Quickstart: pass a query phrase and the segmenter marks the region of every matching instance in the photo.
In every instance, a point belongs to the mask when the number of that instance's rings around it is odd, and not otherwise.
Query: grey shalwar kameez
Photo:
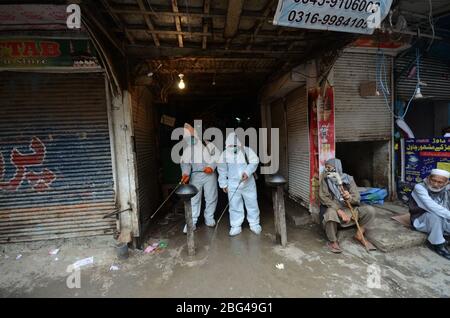
[[[319,197],[322,211],[321,216],[323,216],[322,223],[329,241],[333,242],[337,242],[338,224],[342,227],[347,227],[355,225],[353,219],[348,223],[344,223],[339,217],[337,211],[341,208],[350,218],[352,215],[350,210],[346,205],[342,197],[330,188],[331,183],[327,176],[327,172],[323,172],[320,177]],[[342,176],[344,189],[350,193],[351,197],[350,203],[358,215],[358,221],[361,227],[368,227],[372,224],[375,217],[375,209],[370,206],[360,206],[360,195],[353,177],[343,174],[342,170],[342,166],[339,159],[333,159],[326,163],[334,165],[337,172]]]

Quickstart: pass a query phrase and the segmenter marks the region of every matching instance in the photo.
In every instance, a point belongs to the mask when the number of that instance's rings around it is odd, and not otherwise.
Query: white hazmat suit
[[[195,133],[193,137],[185,134],[185,139],[188,143],[188,147],[184,148],[180,164],[183,176],[184,175],[190,176],[189,183],[193,185],[198,189],[198,193],[191,199],[194,230],[199,217],[201,208],[202,192],[204,192],[206,205],[205,206],[204,216],[206,225],[210,227],[215,226],[214,214],[216,209],[218,196],[217,189],[217,179],[215,171],[219,154],[216,154],[212,144],[203,145],[202,141],[198,137]],[[206,173],[204,169],[209,167],[210,173]],[[185,225],[183,232],[187,233],[187,226]]]
[[[251,231],[259,235],[261,231],[260,220],[260,213],[257,200],[257,192],[255,180],[253,175],[258,167],[259,161],[258,157],[252,149],[242,146],[235,133],[230,133],[226,140],[226,147],[219,160],[218,166],[219,178],[219,187],[228,191],[230,222],[231,227],[230,232],[230,236],[238,235],[242,231],[241,226],[244,220],[245,215],[244,208],[244,203],[247,210],[247,218]],[[249,177],[242,182],[244,173]]]

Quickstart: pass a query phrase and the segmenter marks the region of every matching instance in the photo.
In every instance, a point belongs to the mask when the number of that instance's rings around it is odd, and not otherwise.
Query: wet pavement
[[[221,220],[214,240],[214,229],[206,227],[201,220],[195,234],[197,254],[192,258],[187,255],[186,236],[182,234],[183,213],[172,213],[161,219],[150,229],[149,236],[144,248],[153,243],[163,242],[168,246],[148,254],[141,250],[131,250],[127,260],[117,260],[112,237],[97,237],[14,244],[0,246],[0,297],[7,297],[450,297],[450,263],[423,246],[400,249],[387,253],[379,251],[368,253],[352,240],[353,229],[341,233],[342,254],[336,256],[327,250],[322,230],[315,223],[297,227],[288,226],[288,245],[284,248],[276,244],[271,206],[261,199],[263,233],[258,236],[252,233],[245,221],[243,231],[238,237],[228,237],[228,213]],[[80,268],[79,288],[68,288],[67,281],[75,282],[73,272],[67,272],[67,266],[92,255],[95,263]],[[49,251],[55,248],[60,249],[57,255],[49,255]],[[117,270],[111,270],[111,265],[117,266]]]

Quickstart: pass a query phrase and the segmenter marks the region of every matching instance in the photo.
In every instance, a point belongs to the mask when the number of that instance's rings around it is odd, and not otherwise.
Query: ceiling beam
[[[203,13],[208,14],[209,14],[210,8],[210,0],[204,0]],[[208,33],[208,24],[206,18],[202,18],[203,26],[203,33]],[[202,49],[204,49],[204,51],[207,47],[207,36],[203,36],[202,41]]]
[[[229,0],[228,3],[227,15],[226,17],[225,26],[223,34],[224,34],[224,38],[229,39],[231,39],[237,34],[239,26],[241,16],[243,8],[244,0]]]
[[[272,11],[273,7],[276,2],[276,0],[269,0],[269,1],[264,11],[263,15],[263,19],[256,21],[255,26],[254,32],[251,38],[250,39],[246,49],[250,51],[252,44],[253,44],[256,37],[266,22],[269,15]]]
[[[319,39],[317,34],[311,34],[311,36],[307,38],[305,37],[303,32],[290,32],[296,35],[291,35],[287,33],[281,36],[277,32],[267,31],[263,33],[259,33],[255,35],[254,32],[248,31],[239,31],[235,37],[249,37],[253,36],[258,39],[277,40],[283,41],[284,40],[293,40],[302,42],[305,41],[315,40]],[[176,31],[169,27],[162,27],[162,26],[157,29],[150,31],[144,28],[143,26],[129,25],[126,30],[133,31],[137,31],[148,32],[153,34],[174,35],[183,34],[181,35],[204,36],[212,36],[213,33],[220,33],[221,29],[215,29],[205,33],[202,28],[197,27],[195,28],[191,28],[191,32],[187,31]],[[121,29],[115,29],[116,32],[121,32]],[[332,38],[331,34],[330,36],[321,38]]]
[[[237,58],[240,57],[265,58],[275,58],[279,59],[296,58],[301,58],[305,52],[303,51],[294,51],[286,52],[286,50],[280,51],[254,49],[250,51],[244,49],[242,50],[228,50],[209,47],[207,51],[200,48],[190,48],[186,47],[182,48],[166,47],[153,48],[146,45],[136,45],[128,45],[126,51],[129,57],[144,58],[152,59],[155,58],[191,57],[195,56],[204,57],[228,57],[232,56]]]
[[[144,17],[145,22],[147,26],[150,31],[154,31],[155,29],[153,24],[149,16],[143,13],[147,10],[146,9],[142,0],[136,0],[140,9],[139,13]],[[160,47],[160,43],[158,37],[156,33],[151,33],[154,43],[156,47]]]
[[[177,31],[179,32],[183,31],[181,29],[181,19],[179,16],[175,16],[174,19]],[[178,13],[178,9],[177,0],[171,0],[172,4],[172,9],[174,13]],[[178,42],[180,48],[184,47],[183,46],[183,35],[181,34],[177,34]]]
[[[118,15],[112,11],[111,4],[110,6],[109,0],[101,0],[101,1],[107,12],[112,18],[116,24],[122,31],[124,33],[128,40],[131,44],[135,44],[135,42],[132,36],[129,32],[125,27],[123,23]]]
[[[114,13],[126,15],[134,15],[161,16],[172,17],[179,16],[177,17],[198,18],[220,18],[225,19],[226,17],[227,11],[217,9],[208,11],[210,13],[204,13],[203,9],[189,8],[189,13],[182,10],[182,8],[179,8],[179,12],[175,13],[169,8],[163,7],[165,8],[158,9],[154,6],[154,11],[134,9],[121,9],[116,7],[111,9]],[[241,15],[241,19],[257,20],[265,18],[263,16],[257,13],[250,11],[243,11]]]
[[[233,74],[237,73],[242,74],[265,73],[269,73],[273,71],[273,69],[269,68],[250,68],[246,69],[242,68],[220,68],[216,69],[206,68],[193,68],[185,67],[183,72],[187,74],[191,74],[189,73],[196,74]],[[157,73],[166,74],[174,73],[173,71],[166,69],[162,69]]]
[[[125,55],[123,44],[116,36],[112,30],[105,27],[107,24],[104,20],[102,16],[97,15],[92,11],[96,11],[91,6],[87,5],[83,7],[84,15],[84,17],[88,19],[88,23],[95,24],[95,25],[98,29],[98,30],[102,32],[110,42],[112,44],[117,48],[122,55]]]
[[[164,30],[161,26],[157,31],[156,29],[152,30],[148,30],[140,27],[136,27],[130,26],[127,29],[130,31],[143,31],[147,32],[151,34],[170,35],[179,36],[177,35],[192,36],[196,36],[200,37],[207,36],[212,36],[212,33],[209,32],[205,33],[201,32],[200,28],[196,28],[195,31],[175,31],[170,28],[165,27]],[[120,32],[120,30],[116,29],[115,30],[116,32]]]

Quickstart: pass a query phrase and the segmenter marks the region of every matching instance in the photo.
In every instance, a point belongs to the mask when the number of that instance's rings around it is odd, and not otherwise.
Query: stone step
[[[401,214],[408,213],[408,207],[399,202],[386,202],[382,205],[374,205],[377,207],[397,214]]]
[[[314,222],[310,214],[307,209],[302,206],[298,203],[286,197],[285,202],[285,208],[286,220],[288,224],[294,227],[299,227],[315,223]]]
[[[377,207],[375,207],[377,212],[375,221],[372,230],[367,232],[367,239],[371,241],[377,248],[384,252],[389,252],[395,250],[413,247],[425,244],[426,236],[424,233],[418,232],[406,227],[398,222],[392,219],[393,216],[397,215],[384,208]]]
[[[416,246],[420,246],[425,243],[426,237],[425,233],[418,232],[406,227],[398,222],[392,219],[392,217],[401,214],[408,213],[408,209],[404,206],[389,202],[381,206],[373,206],[376,210],[376,217],[372,230],[367,232],[366,237],[380,250],[384,252],[390,252],[395,250],[408,248]],[[287,197],[285,202],[286,214],[286,220],[288,224],[294,227],[300,227],[314,223],[310,213],[302,206]],[[344,230],[340,231],[339,239],[350,238],[354,235],[355,229]]]

